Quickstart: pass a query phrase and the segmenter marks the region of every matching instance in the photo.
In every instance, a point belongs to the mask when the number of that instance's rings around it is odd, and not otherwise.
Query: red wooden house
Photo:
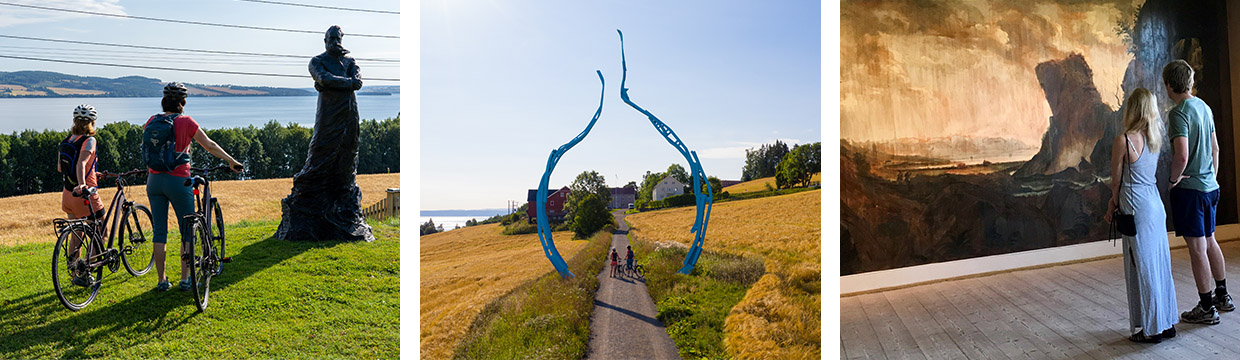
[[[571,190],[565,186],[547,196],[546,208],[549,222],[559,222],[564,220],[567,214],[565,206],[567,201],[567,197]],[[528,191],[527,202],[528,202],[527,211],[527,215],[530,223],[535,223],[537,218],[537,189],[532,189]]]

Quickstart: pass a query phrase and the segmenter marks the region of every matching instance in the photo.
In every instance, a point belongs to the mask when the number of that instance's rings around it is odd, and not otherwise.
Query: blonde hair
[[[1127,98],[1127,107],[1124,113],[1123,120],[1124,133],[1139,132],[1145,136],[1147,144],[1152,151],[1158,152],[1163,142],[1164,129],[1154,94],[1145,88],[1138,88]]]
[[[74,118],[74,123],[71,129],[71,133],[75,135],[87,135],[92,136],[96,135],[95,121],[87,118],[78,117]]]

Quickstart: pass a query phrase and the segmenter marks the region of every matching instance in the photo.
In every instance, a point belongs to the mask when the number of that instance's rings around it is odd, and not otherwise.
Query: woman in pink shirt
[[[187,89],[183,84],[174,82],[165,86],[161,103],[164,113],[153,115],[144,126],[143,145],[143,156],[148,168],[147,192],[153,219],[154,258],[159,280],[156,290],[166,292],[170,287],[165,271],[168,212],[169,204],[175,210],[182,241],[182,253],[187,251],[186,241],[193,238],[186,233],[192,230],[183,217],[194,212],[194,199],[191,186],[185,183],[190,177],[190,151],[192,142],[196,142],[211,154],[228,162],[234,171],[241,171],[244,167],[207,136],[194,119],[182,114],[188,93]],[[192,287],[189,281],[188,262],[183,260],[181,264],[181,279],[178,290],[187,291]]]

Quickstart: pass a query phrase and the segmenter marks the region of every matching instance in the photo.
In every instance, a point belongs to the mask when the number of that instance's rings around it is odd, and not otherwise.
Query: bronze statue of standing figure
[[[356,183],[356,173],[359,144],[359,116],[355,91],[362,87],[360,69],[342,45],[343,32],[339,26],[331,26],[325,34],[326,51],[311,59],[308,70],[315,82],[315,89],[319,92],[314,131],[310,141],[305,165],[294,177],[292,193],[282,201],[283,217],[276,234],[277,239],[292,241],[374,240],[371,228],[365,223],[361,210],[361,192]]]

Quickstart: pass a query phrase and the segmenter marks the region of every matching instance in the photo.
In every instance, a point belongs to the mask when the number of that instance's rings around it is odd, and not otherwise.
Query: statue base
[[[371,242],[375,240],[370,226],[366,224],[360,206],[361,194],[360,189],[356,184],[352,184],[344,191],[326,191],[310,194],[302,192],[295,186],[289,196],[281,200],[282,220],[275,235],[277,239],[291,241],[363,241]]]

